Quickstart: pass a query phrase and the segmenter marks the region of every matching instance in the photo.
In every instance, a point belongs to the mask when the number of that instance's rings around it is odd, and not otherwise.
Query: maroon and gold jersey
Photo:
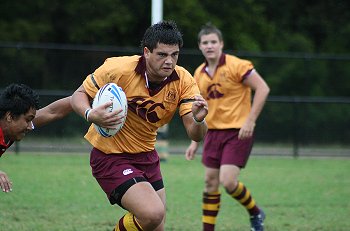
[[[96,94],[98,88],[110,82],[115,83],[122,88],[126,95],[128,102],[128,112],[126,121],[121,130],[113,137],[105,138],[98,134],[93,126],[90,127],[85,137],[94,147],[106,153],[134,153],[147,152],[153,150],[156,141],[157,129],[165,124],[169,123],[178,108],[180,116],[184,115],[191,112],[192,103],[185,100],[194,98],[194,96],[199,94],[199,89],[191,74],[186,70],[180,66],[176,66],[174,72],[155,89],[151,90],[148,86],[145,75],[146,67],[145,57],[136,55],[134,56],[129,56],[108,58],[103,65],[96,69],[94,73],[88,76],[83,82],[83,86],[88,94],[93,98]]]
[[[222,129],[241,128],[249,113],[251,108],[251,89],[242,83],[245,77],[247,77],[253,69],[253,64],[249,61],[241,59],[231,55],[223,54],[220,58],[219,63],[215,72],[214,76],[210,76],[207,71],[207,63],[201,64],[196,70],[194,76],[200,90],[201,94],[208,103],[208,114],[206,117],[206,121],[209,129]]]
[[[4,135],[2,130],[0,127],[0,158],[4,152],[15,142],[11,141],[7,143],[5,141]]]

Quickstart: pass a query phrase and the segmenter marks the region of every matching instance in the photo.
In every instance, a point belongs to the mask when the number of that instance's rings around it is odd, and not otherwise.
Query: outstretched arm
[[[72,112],[72,108],[70,102],[71,95],[67,97],[63,98],[53,102],[45,107],[38,110],[35,117],[33,121],[33,124],[38,127],[40,127],[56,120],[57,120],[61,119],[67,115],[71,112]]]

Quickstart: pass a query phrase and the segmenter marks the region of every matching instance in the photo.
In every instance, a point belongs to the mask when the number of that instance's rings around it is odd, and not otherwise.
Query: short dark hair
[[[0,96],[0,118],[3,118],[8,111],[11,115],[16,118],[17,117],[28,112],[31,108],[32,109],[38,110],[40,106],[39,105],[39,97],[37,93],[32,89],[26,85],[22,84],[11,84],[6,87]]]
[[[201,37],[204,35],[212,34],[213,33],[217,35],[220,41],[224,41],[223,40],[222,32],[215,26],[210,22],[209,22],[202,26],[200,32],[198,34],[198,43],[202,42],[201,41]]]
[[[157,47],[158,43],[160,43],[168,45],[177,45],[181,48],[183,45],[183,41],[181,32],[179,31],[175,22],[173,21],[164,21],[157,23],[149,27],[146,31],[141,42],[141,47],[142,49],[146,47],[153,53],[153,49]]]

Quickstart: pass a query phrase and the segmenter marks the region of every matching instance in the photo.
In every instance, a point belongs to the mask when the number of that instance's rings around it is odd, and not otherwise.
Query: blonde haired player
[[[207,61],[197,68],[194,75],[202,96],[207,100],[209,112],[206,118],[208,126],[208,132],[205,138],[203,150],[202,161],[205,167],[205,187],[203,195],[203,231],[214,231],[218,213],[220,208],[221,194],[218,186],[222,184],[228,194],[246,208],[250,216],[251,226],[251,231],[262,231],[265,215],[262,209],[258,207],[250,192],[244,184],[238,180],[240,170],[246,166],[253,143],[253,134],[256,121],[263,107],[269,92],[269,87],[254,68],[251,62],[222,52],[224,44],[221,31],[211,24],[204,25],[198,35],[199,48]],[[186,152],[186,159],[193,159],[198,147],[197,141],[192,141]],[[251,106],[251,90],[255,91],[253,101]]]

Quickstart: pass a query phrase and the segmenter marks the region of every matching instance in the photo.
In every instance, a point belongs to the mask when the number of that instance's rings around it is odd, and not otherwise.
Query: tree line
[[[203,61],[197,49],[197,34],[201,26],[209,21],[221,29],[224,35],[225,52],[235,54],[244,58],[252,59],[258,70],[270,85],[273,95],[336,96],[349,96],[350,81],[348,77],[350,70],[349,64],[350,60],[350,2],[345,0],[335,1],[323,0],[317,1],[245,0],[241,1],[225,0],[216,1],[206,0],[184,0],[168,1],[164,0],[164,19],[176,21],[183,34],[185,50],[191,50],[179,62],[191,71]],[[63,44],[108,47],[130,47],[137,50],[144,31],[151,24],[151,0],[110,0],[90,1],[74,0],[32,1],[26,2],[3,0],[1,4],[0,25],[0,59],[3,64],[0,70],[1,77],[0,86],[4,85],[11,81],[3,76],[13,76],[12,81],[29,82],[36,88],[45,89],[63,89],[68,87],[63,84],[70,80],[77,84],[90,71],[99,66],[107,55],[117,55],[124,52],[100,50],[96,52],[81,52],[77,54],[74,50],[60,51],[56,48],[50,49],[20,49],[15,45],[19,43],[34,44]],[[70,84],[68,88],[73,88],[74,84]],[[4,46],[9,43],[15,46]]]

